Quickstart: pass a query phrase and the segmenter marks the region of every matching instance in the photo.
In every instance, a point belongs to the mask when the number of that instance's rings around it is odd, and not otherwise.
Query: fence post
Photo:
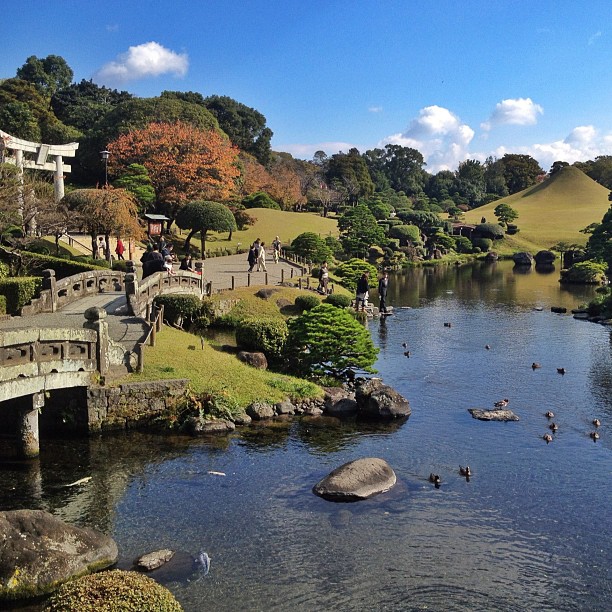
[[[231,277],[231,290],[234,290],[235,288],[235,277],[233,274]]]
[[[265,275],[265,285],[268,285],[268,274],[266,270]]]
[[[156,340],[156,335],[157,331],[156,326],[156,321],[151,322],[150,335],[150,343],[149,341],[150,346],[155,346]]]
[[[135,347],[137,356],[137,360],[136,373],[142,373],[144,366],[144,343],[139,343]]]
[[[302,279],[301,277],[298,279],[298,283],[299,289],[302,289]]]
[[[157,328],[156,331],[161,331],[163,325],[164,309],[164,305],[162,304],[159,308],[155,323]]]
[[[56,285],[55,270],[51,269],[46,269],[42,271],[43,280],[42,281],[42,290],[49,290],[50,294],[50,298],[51,312],[56,312],[57,308],[57,294]]]
[[[306,285],[307,289],[310,289],[310,277],[308,276],[306,280]]]
[[[284,283],[284,268],[281,268],[281,284]]]
[[[294,269],[295,268],[291,267],[290,272],[290,278],[293,278],[294,273]]]
[[[250,287],[251,281],[251,276],[248,272],[247,277],[247,287]]]

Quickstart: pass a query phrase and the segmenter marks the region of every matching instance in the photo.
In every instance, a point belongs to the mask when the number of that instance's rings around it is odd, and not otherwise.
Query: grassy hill
[[[501,242],[496,242],[494,249],[501,252],[513,252],[521,250],[535,251],[548,248],[554,244],[563,241],[570,243],[585,244],[588,236],[578,231],[593,222],[599,223],[611,204],[608,200],[609,190],[595,182],[578,169],[568,166],[543,182],[520,192],[468,212],[465,216],[466,223],[479,223],[483,216],[490,222],[496,222],[494,208],[502,202],[508,204],[517,211],[519,215],[515,223],[521,231],[513,236],[508,236]]]
[[[207,236],[206,245],[206,250],[217,251],[228,249],[235,253],[237,247],[245,249],[259,237],[269,246],[278,234],[282,243],[287,244],[302,232],[314,232],[324,238],[329,235],[338,236],[337,220],[333,218],[326,218],[314,213],[299,213],[260,208],[258,209],[248,209],[248,213],[257,219],[256,223],[242,231],[234,231],[231,242],[227,240],[228,236],[227,232],[218,233],[212,232]],[[199,235],[192,240],[192,244],[199,249],[200,244]],[[183,232],[183,237],[188,232]]]

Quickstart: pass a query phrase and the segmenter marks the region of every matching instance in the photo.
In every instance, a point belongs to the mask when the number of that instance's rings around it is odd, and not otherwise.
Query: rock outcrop
[[[267,369],[268,363],[265,354],[261,352],[255,352],[241,351],[237,353],[237,358],[243,362],[257,369]]]
[[[542,250],[537,253],[534,257],[535,261],[537,265],[551,265],[556,259],[556,255],[552,251],[546,250]]]
[[[396,484],[396,476],[392,468],[383,459],[375,458],[363,458],[345,464],[337,468],[314,486],[313,492],[317,495],[331,501],[342,502],[356,501],[366,499],[390,489]]]
[[[530,253],[526,252],[518,252],[513,255],[513,260],[516,266],[531,266],[533,262],[533,257]]]
[[[486,421],[518,421],[519,417],[510,410],[506,409],[486,410],[474,408],[468,410],[474,419]]]
[[[383,383],[381,379],[377,378],[373,378],[364,381],[356,386],[355,397],[358,408],[358,416],[371,419],[383,419],[407,417],[411,414],[411,411],[408,400],[391,387]]]
[[[41,510],[16,510],[0,512],[0,601],[35,597],[52,592],[62,583],[70,579],[109,567],[117,561],[118,553],[117,545],[112,538],[89,528],[81,528],[68,524]]]

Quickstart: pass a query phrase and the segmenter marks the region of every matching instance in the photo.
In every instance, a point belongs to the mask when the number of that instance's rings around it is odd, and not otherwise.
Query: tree
[[[601,223],[595,227],[587,243],[587,253],[589,257],[606,263],[608,267],[608,271],[612,271],[612,206],[603,217]]]
[[[242,203],[245,208],[267,208],[271,209],[280,210],[281,208],[276,201],[273,200],[267,193],[259,191],[251,194],[242,199]]]
[[[486,185],[484,169],[481,163],[477,160],[472,160],[468,159],[460,163],[456,175],[456,179],[455,188],[459,195],[465,198],[471,207],[477,207],[482,201],[486,192]]]
[[[155,191],[147,170],[142,164],[130,164],[126,169],[124,174],[113,181],[113,187],[125,189],[132,193],[138,202],[139,206],[139,213],[144,213],[155,203]]]
[[[185,122],[170,123],[151,123],[145,128],[134,130],[109,143],[110,158],[109,173],[117,175],[131,164],[137,163],[145,166],[156,192],[157,201],[170,216],[174,217],[184,203],[193,200],[214,198],[220,200],[228,199],[235,190],[235,180],[240,172],[236,164],[238,151],[228,140],[214,131],[197,129]]]
[[[374,184],[370,177],[366,163],[359,153],[358,149],[352,148],[348,154],[340,153],[332,156],[328,161],[328,167],[326,175],[328,183],[346,187],[348,200],[351,205],[355,205],[360,197],[368,197],[374,192]]]
[[[340,379],[347,376],[348,372],[355,369],[370,371],[376,359],[378,350],[373,343],[369,332],[346,310],[338,308],[330,304],[321,304],[289,322],[289,333],[285,347],[285,353],[290,361],[290,367],[299,374],[319,377],[328,374]]]
[[[106,258],[110,258],[110,246],[109,239],[111,234],[116,234],[125,237],[138,239],[142,236],[143,232],[137,218],[137,202],[133,195],[125,189],[111,189],[80,189],[70,192],[64,196],[62,202],[68,210],[74,212],[71,220],[72,224],[80,227],[90,234],[92,241],[92,252],[95,253],[97,248],[96,241],[97,236],[101,234],[105,236],[107,248]]]
[[[291,244],[291,248],[294,253],[312,262],[319,263],[330,260],[332,254],[326,242],[320,236],[313,232],[304,232],[292,240]]]
[[[67,87],[72,81],[74,74],[63,57],[55,55],[48,55],[46,58],[40,59],[35,56],[28,57],[25,64],[17,70],[16,76],[20,79],[27,81],[33,84],[38,90],[49,98],[58,90]]]
[[[117,105],[134,97],[130,93],[108,88],[83,79],[80,83],[71,84],[56,91],[51,98],[51,106],[57,118],[64,123],[81,131],[86,132],[103,119]]]
[[[230,232],[236,230],[236,224],[234,216],[228,207],[220,203],[211,201],[192,201],[184,205],[180,210],[176,218],[176,222],[179,228],[190,230],[184,244],[185,251],[188,252],[190,248],[190,242],[193,236],[196,232],[200,232],[201,238],[201,253],[204,257],[206,236],[208,231],[226,231]]]
[[[536,184],[538,177],[545,173],[535,159],[529,155],[515,154],[506,154],[501,158],[504,168],[504,175],[509,194],[516,193]]]
[[[203,104],[216,118],[220,127],[228,136],[233,144],[252,155],[265,166],[271,161],[271,140],[273,133],[266,125],[266,117],[256,110],[245,105],[227,96],[212,95],[204,99]]]
[[[364,256],[371,245],[382,245],[385,241],[384,231],[382,227],[378,225],[376,219],[367,206],[360,204],[351,209],[348,209],[346,213],[342,215],[338,221],[338,226],[341,231],[341,241],[345,251],[348,255],[357,257]]]
[[[501,226],[505,226],[518,218],[518,212],[514,209],[507,203],[501,203],[494,208],[494,213],[498,220]]]
[[[552,165],[549,171],[549,176],[552,176],[551,177],[565,167],[569,166],[569,162],[559,161],[555,161]]]

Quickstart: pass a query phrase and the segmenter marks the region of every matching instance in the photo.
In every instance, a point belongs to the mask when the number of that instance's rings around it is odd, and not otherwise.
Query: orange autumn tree
[[[109,170],[112,176],[120,176],[129,165],[135,163],[142,164],[147,170],[156,193],[157,202],[166,213],[173,218],[184,203],[197,199],[216,200],[226,200],[234,193],[239,170],[236,162],[239,150],[225,137],[215,131],[203,130],[184,122],[150,124],[144,128],[130,131],[107,145],[110,153]]]

